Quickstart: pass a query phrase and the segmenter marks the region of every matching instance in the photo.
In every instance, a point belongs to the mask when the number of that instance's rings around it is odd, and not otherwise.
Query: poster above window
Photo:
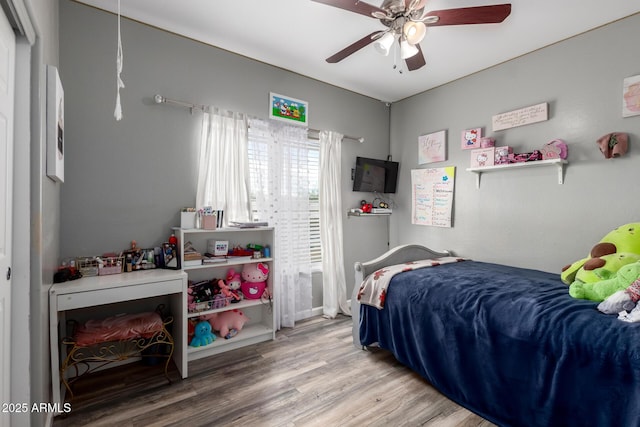
[[[284,121],[293,124],[305,126],[308,126],[309,114],[309,109],[308,102],[275,93],[270,93],[269,102],[269,118]]]

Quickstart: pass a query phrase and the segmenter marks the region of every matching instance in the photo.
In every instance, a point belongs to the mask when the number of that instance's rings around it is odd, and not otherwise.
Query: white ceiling
[[[392,102],[405,98],[627,16],[640,12],[640,2],[636,0],[512,0],[512,13],[503,23],[495,24],[431,27],[421,45],[427,65],[411,73],[393,51],[386,57],[379,54],[370,45],[336,64],[325,63],[325,59],[369,33],[385,28],[378,20],[309,0],[253,0],[231,1],[199,0],[121,0],[122,15],[229,51],[386,102]],[[428,0],[425,10],[434,10],[505,3],[509,0]],[[118,1],[114,0],[76,0],[116,14]],[[371,5],[380,6],[383,0],[372,0]],[[126,57],[126,34],[122,34]]]

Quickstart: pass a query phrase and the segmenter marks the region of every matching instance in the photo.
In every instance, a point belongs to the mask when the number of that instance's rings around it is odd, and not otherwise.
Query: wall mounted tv
[[[387,160],[380,160],[361,157],[357,157],[353,183],[353,191],[366,192],[391,193],[395,193],[396,191],[399,163]]]

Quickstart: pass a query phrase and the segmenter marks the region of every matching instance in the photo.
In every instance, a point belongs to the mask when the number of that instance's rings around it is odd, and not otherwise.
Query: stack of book
[[[219,255],[217,256],[212,254],[206,253],[205,252],[205,256],[202,259],[202,264],[209,264],[225,262],[227,261],[227,256],[223,255]]]
[[[202,265],[203,261],[203,255],[197,251],[193,246],[191,242],[186,242],[183,251],[184,263],[183,267]]]

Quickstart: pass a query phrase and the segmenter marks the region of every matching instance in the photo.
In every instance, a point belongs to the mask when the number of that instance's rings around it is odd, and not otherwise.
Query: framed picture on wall
[[[309,114],[308,102],[275,93],[270,93],[269,100],[269,118],[272,119],[284,121],[293,124],[308,126]]]
[[[629,77],[624,79],[623,88],[623,117],[628,117],[640,115],[640,74],[635,76]]]
[[[418,164],[424,164],[443,161],[446,160],[446,130],[436,132],[419,136],[418,141]]]
[[[49,65],[47,69],[46,131],[47,157],[46,165],[47,175],[55,181],[64,183],[64,92],[57,68]]]

